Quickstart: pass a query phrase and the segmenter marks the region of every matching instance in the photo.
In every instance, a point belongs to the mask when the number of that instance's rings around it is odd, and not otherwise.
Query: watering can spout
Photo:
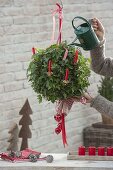
[[[71,44],[68,45],[70,45],[80,47],[82,47],[82,45],[77,43],[75,43],[78,38],[76,37]]]

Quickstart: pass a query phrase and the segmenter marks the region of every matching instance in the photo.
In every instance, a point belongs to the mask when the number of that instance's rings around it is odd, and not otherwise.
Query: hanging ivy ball
[[[85,90],[86,90],[89,85],[89,81],[88,79],[90,75],[89,60],[84,57],[80,52],[78,52],[76,48],[67,44],[67,42],[63,42],[59,44],[54,44],[49,47],[45,49],[37,49],[37,53],[33,54],[32,59],[29,65],[27,72],[28,79],[31,83],[31,85],[33,89],[36,93],[39,100],[39,102],[41,102],[43,97],[44,98],[53,103],[58,100],[61,100],[77,96],[81,96]]]

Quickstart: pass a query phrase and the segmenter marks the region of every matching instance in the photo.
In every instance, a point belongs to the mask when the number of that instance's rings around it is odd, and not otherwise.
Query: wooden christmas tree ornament
[[[19,129],[17,124],[15,123],[14,123],[10,130],[7,132],[11,134],[8,140],[9,143],[10,141],[10,143],[7,149],[9,151],[17,151],[18,149],[18,142],[19,138],[18,140]]]
[[[22,142],[20,150],[24,150],[24,149],[28,148],[28,138],[31,138],[32,136],[29,126],[30,125],[32,125],[32,121],[29,115],[33,113],[32,112],[28,99],[27,99],[25,103],[19,113],[21,116],[22,114],[22,117],[20,121],[19,120],[19,125],[23,125],[22,126],[19,133],[19,137],[22,138]]]

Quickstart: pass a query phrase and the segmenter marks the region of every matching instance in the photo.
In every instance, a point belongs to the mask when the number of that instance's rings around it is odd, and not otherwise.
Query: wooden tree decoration
[[[31,138],[32,136],[29,126],[30,125],[32,125],[32,121],[29,115],[33,113],[32,112],[28,99],[27,99],[25,103],[19,113],[21,115],[23,115],[20,121],[19,120],[19,125],[23,125],[22,126],[19,133],[19,137],[22,138],[22,142],[20,150],[24,150],[24,149],[28,148],[28,138]]]
[[[18,151],[18,139],[19,129],[17,124],[15,122],[14,124],[8,132],[9,133],[11,134],[8,140],[9,143],[10,141],[10,143],[7,149],[9,151]]]

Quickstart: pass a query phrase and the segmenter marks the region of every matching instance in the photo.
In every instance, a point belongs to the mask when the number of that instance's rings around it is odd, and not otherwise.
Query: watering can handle
[[[72,20],[72,25],[75,30],[77,30],[77,29],[74,24],[74,20],[78,18],[81,19],[86,22],[89,26],[90,28],[91,26],[92,25],[88,22],[89,21],[84,18],[79,16],[78,16],[76,17]]]

